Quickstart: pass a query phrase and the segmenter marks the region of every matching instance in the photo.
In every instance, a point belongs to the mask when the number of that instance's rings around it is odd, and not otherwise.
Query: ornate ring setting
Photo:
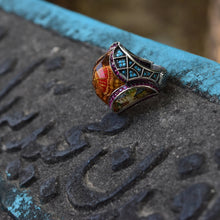
[[[97,96],[103,101],[115,112],[119,113],[143,100],[149,98],[158,94],[160,89],[163,85],[165,81],[166,69],[160,66],[156,65],[151,61],[141,58],[135,55],[125,48],[120,42],[117,42],[112,44],[108,51],[101,57],[97,61],[93,69],[93,80],[92,82],[96,92]]]

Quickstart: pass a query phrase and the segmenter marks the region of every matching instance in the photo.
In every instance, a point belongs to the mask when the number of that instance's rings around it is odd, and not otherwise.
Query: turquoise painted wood
[[[177,49],[173,48],[145,38],[98,21],[78,13],[70,11],[47,2],[40,0],[0,0],[0,6],[3,10],[14,13],[46,28],[56,31],[64,36],[104,48],[108,48],[114,41],[119,41],[130,50],[138,55],[153,61],[157,64],[165,67],[168,71],[169,76],[178,79],[182,84],[190,87],[208,97],[211,97],[212,100],[220,101],[220,64],[205,58]]]

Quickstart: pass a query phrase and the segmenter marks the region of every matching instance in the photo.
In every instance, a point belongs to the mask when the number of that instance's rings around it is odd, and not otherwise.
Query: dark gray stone
[[[13,70],[16,65],[17,61],[17,59],[13,58],[8,58],[10,59],[6,59],[0,63],[0,75],[3,75]]]
[[[216,164],[217,163],[219,170],[220,168],[220,148],[218,149],[216,149],[215,152],[214,156],[215,160]]]
[[[201,169],[204,164],[205,160],[205,158],[203,154],[197,153],[193,153],[195,154],[188,155],[184,157],[179,159],[178,164],[178,172],[182,178],[183,178],[196,175],[200,173],[201,173]]]
[[[50,122],[35,130],[30,134],[26,137],[22,139],[17,141],[13,141],[6,143],[6,150],[9,151],[16,151],[24,148],[29,145],[33,142],[37,140],[38,137],[42,136],[47,134],[53,126],[55,124],[52,122]]]
[[[128,147],[124,148],[120,148],[113,152],[112,157],[112,170],[117,171],[118,171],[131,165],[132,164],[133,164],[135,158],[134,157],[134,148]]]
[[[197,183],[187,188],[183,191],[177,195],[175,197],[173,203],[173,209],[178,212],[180,212],[179,220],[183,220],[196,219],[202,212],[206,207],[207,203],[211,198],[213,194],[212,191],[212,187],[209,185],[205,183]]]
[[[220,198],[218,198],[215,202],[213,206],[209,209],[204,217],[204,220],[219,220],[220,216]]]
[[[130,121],[129,117],[125,115],[121,115],[113,113],[108,113],[110,114],[106,114],[101,121],[102,122],[96,123],[92,123],[86,126],[87,130],[91,132],[100,132],[104,134],[108,134],[112,135],[117,134],[117,133],[122,131],[127,128],[130,122]]]
[[[170,199],[184,188],[200,182],[206,182],[214,187],[218,195],[220,174],[214,156],[215,149],[219,147],[220,139],[220,105],[214,104],[187,89],[180,86],[173,81],[168,80],[168,85],[161,91],[160,95],[145,101],[127,110],[121,115],[108,115],[110,111],[106,105],[96,96],[91,82],[92,76],[92,69],[97,59],[105,52],[101,49],[78,41],[69,40],[37,26],[14,15],[0,11],[1,26],[6,27],[9,33],[0,41],[0,61],[8,57],[18,57],[18,64],[10,74],[1,75],[0,84],[0,116],[13,115],[17,112],[24,112],[28,114],[32,112],[39,112],[39,116],[16,131],[7,126],[1,126],[1,139],[0,170],[4,171],[8,163],[19,158],[25,167],[32,163],[37,169],[37,180],[27,188],[34,200],[57,220],[87,219],[91,216],[104,216],[104,220],[115,219],[114,212],[119,213],[118,209],[128,203],[137,193],[150,189],[155,189],[154,196],[140,208],[134,209],[138,217],[159,211],[168,220],[178,219],[180,213],[170,210],[171,203]],[[181,157],[202,152],[206,159],[201,168],[201,175],[191,176],[185,179],[176,178],[177,169],[175,164]],[[136,146],[135,161],[125,169],[114,172],[111,165],[112,153],[119,148],[130,146],[136,142],[140,143]],[[46,204],[40,204],[40,196],[39,189],[41,184],[52,176],[59,177],[60,194]],[[51,57],[65,57],[65,65],[55,71],[48,72],[43,64],[44,58],[51,59]],[[21,156],[31,143],[36,143],[48,150],[48,156],[41,151],[39,157],[38,150],[33,149],[33,157],[36,153],[38,160],[31,161]],[[68,193],[66,187],[68,181],[71,183],[72,194],[76,200],[76,204],[86,201],[94,201],[92,208],[75,208],[68,198]],[[64,95],[54,95],[54,89],[58,84],[73,85],[74,89]],[[172,146],[172,152],[167,156],[163,153],[157,154],[156,159],[149,159],[162,148],[168,149]],[[19,73],[24,73],[33,61],[41,61],[29,74],[22,74],[18,77]],[[89,162],[100,149],[104,149],[105,154]],[[204,215],[207,210],[215,201],[210,200],[209,206],[204,206]],[[103,116],[107,117],[105,124],[99,123]],[[85,125],[90,125],[91,132],[88,131]],[[12,181],[18,187],[20,181]],[[0,188],[0,199],[4,193]],[[80,184],[73,183],[80,178]],[[70,133],[71,128],[81,127],[77,130],[73,129]],[[110,198],[104,201],[99,200],[103,198]],[[132,44],[124,46],[132,48]],[[106,197],[115,192],[112,197]],[[15,101],[17,96],[22,97]],[[91,198],[86,196],[88,192]],[[94,205],[100,201],[100,205]],[[125,116],[126,120],[120,118]],[[148,50],[147,45],[144,50]]]
[[[26,187],[28,186],[36,180],[35,169],[33,165],[31,164],[26,167],[21,169],[19,173],[19,183],[20,187]]]
[[[148,190],[141,192],[135,196],[134,197],[133,199],[123,206],[124,207],[119,208],[119,218],[118,216],[117,220],[125,220],[123,219],[130,220],[136,220],[141,219],[138,216],[138,212],[137,214],[138,209],[140,209],[142,205],[146,203],[152,196],[152,192],[151,190]]]
[[[41,150],[42,146],[35,142],[31,142],[30,144],[24,147],[21,151],[21,156],[26,159],[35,160],[39,158],[41,154]]]
[[[2,114],[6,112],[22,98],[18,97],[14,97],[14,98],[10,100],[10,101],[5,104],[1,106],[0,107],[0,114]]]
[[[60,56],[56,57],[50,58],[45,62],[45,67],[48,72],[50,71],[54,71],[63,67],[64,63],[64,57]]]
[[[83,184],[84,177],[87,170],[93,166],[100,158],[104,156],[108,152],[105,150],[100,150],[94,154],[91,158],[85,162],[83,166],[76,169],[69,178],[66,187],[68,198],[71,203],[75,208],[82,209],[94,209],[101,205],[105,204],[107,202],[113,200],[117,196],[124,193],[126,191],[139,179],[144,178],[144,174],[151,172],[154,168],[163,162],[169,154],[169,150],[165,149],[162,149],[148,155],[138,164],[136,168],[126,180],[122,184],[111,191],[108,190],[107,193],[103,193],[95,192],[90,189]]]
[[[53,93],[55,94],[53,95],[63,95],[69,92],[74,89],[73,85],[59,84],[57,84],[54,89]]]
[[[14,180],[18,179],[19,175],[19,171],[21,167],[21,162],[18,158],[17,160],[15,160],[11,162],[7,165],[6,170],[7,179],[10,180]]]
[[[152,214],[146,217],[147,218],[139,219],[142,220],[164,220],[164,217],[159,213],[155,213],[153,214]]]
[[[48,202],[52,199],[58,195],[59,191],[59,182],[57,177],[51,177],[46,180],[46,181],[41,184],[40,189],[40,196],[43,203],[47,203]]]
[[[38,112],[34,112],[36,113],[31,113],[27,115],[25,115],[22,113],[17,113],[13,116],[12,117],[10,116],[5,116],[1,118],[0,119],[0,126],[5,125],[3,124],[7,124],[10,128],[14,130],[18,130],[22,128],[22,127],[26,125],[31,121],[35,119],[38,115]]]
[[[5,28],[1,26],[0,27],[0,40],[2,40],[5,36],[7,32],[6,28]]]
[[[15,88],[32,73],[33,73],[36,68],[43,63],[45,59],[40,59],[34,62],[33,62],[28,66],[20,72],[10,81],[9,82],[1,91],[0,89],[0,100],[1,100],[11,91]]]

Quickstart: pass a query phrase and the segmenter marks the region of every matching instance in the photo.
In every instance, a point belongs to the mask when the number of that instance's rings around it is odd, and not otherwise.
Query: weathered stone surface
[[[92,77],[92,68],[98,58],[105,53],[102,49],[83,43],[68,40],[34,25],[11,14],[6,14],[0,10],[1,25],[7,28],[9,32],[0,42],[0,60],[13,56],[18,57],[18,64],[10,74],[0,75],[0,87],[3,95],[0,101],[0,111],[1,117],[23,112],[27,115],[33,112],[39,112],[39,116],[15,131],[7,126],[1,126],[0,139],[0,169],[4,172],[8,163],[17,159],[22,160],[22,167],[26,167],[32,163],[36,169],[37,180],[27,188],[34,200],[40,207],[53,215],[54,219],[76,220],[85,220],[91,216],[106,220],[115,220],[119,215],[119,209],[129,202],[138,192],[142,192],[148,189],[155,189],[154,195],[139,208],[134,209],[139,219],[145,219],[152,213],[158,212],[168,220],[178,219],[180,214],[171,210],[171,198],[183,189],[199,182],[206,182],[214,187],[218,196],[219,192],[219,182],[220,174],[214,156],[215,149],[219,147],[220,139],[220,105],[211,103],[190,91],[168,81],[168,85],[161,92],[159,96],[145,101],[117,116],[109,116],[109,111],[107,107],[96,95],[91,83]],[[177,177],[176,162],[185,155],[189,155],[201,152],[206,159],[201,168],[201,175],[189,176],[183,180]],[[138,141],[134,163],[127,167],[116,172],[112,171],[112,153],[118,149],[130,146]],[[19,81],[16,77],[35,60],[59,56],[65,57],[65,65],[55,71],[47,72],[46,67],[39,64],[28,76]],[[40,185],[53,176],[59,177],[60,194],[45,204],[40,202]],[[69,85],[74,85],[74,89],[64,95],[54,95],[54,90],[58,84]],[[70,201],[66,186],[68,181],[71,185],[71,198],[75,198],[76,204],[83,205],[92,201],[92,208],[84,208],[75,207]],[[168,149],[172,146],[172,151],[167,155],[162,153],[154,157],[154,153],[159,152],[161,148]],[[214,197],[209,204],[204,206],[203,215],[213,206],[216,198]],[[105,149],[105,154],[89,162],[101,149]],[[42,146],[39,157],[38,149],[33,148],[32,144],[36,143]],[[102,126],[100,120],[105,115],[108,119],[106,125]],[[4,192],[0,189],[0,203],[5,205],[6,201],[2,200]],[[92,128],[90,133],[86,127],[98,121]],[[48,156],[42,153],[42,149],[48,149]],[[19,187],[19,181],[12,181],[15,186]],[[128,124],[124,123],[122,117],[128,118]],[[124,45],[131,50],[134,45]],[[26,156],[34,159],[23,158],[24,151]],[[21,98],[16,101],[16,96]],[[147,47],[142,51],[148,51]],[[196,68],[192,62],[192,68]],[[78,184],[73,180],[79,180]],[[87,192],[91,197],[87,197]],[[30,210],[35,207],[31,206]]]
[[[1,100],[11,91],[25,79],[32,73],[33,73],[36,68],[44,62],[44,59],[40,59],[34,62],[33,62],[28,66],[20,72],[10,81],[9,82],[4,88],[0,90],[0,100]]]
[[[50,201],[52,199],[58,195],[59,189],[59,182],[57,177],[51,177],[46,180],[46,181],[41,184],[40,189],[40,195],[42,202],[46,203]]]
[[[181,220],[196,219],[206,207],[207,203],[213,195],[211,186],[205,183],[197,183],[187,188],[176,196],[174,199],[173,204],[173,209],[178,212],[180,212],[179,220],[180,219]]]
[[[210,209],[209,209],[204,217],[204,220],[218,220],[220,217],[220,198],[218,198]]]
[[[1,26],[0,27],[0,40],[4,39],[3,38],[3,36],[4,38],[7,32],[6,28],[5,28]]]
[[[123,206],[124,207],[119,208],[119,218],[118,216],[117,220],[125,220],[123,219],[130,220],[136,220],[140,219],[137,212],[138,208],[151,198],[152,194],[152,191],[150,190],[146,190],[136,195],[133,199]]]
[[[43,147],[41,151],[41,156],[44,162],[47,163],[57,163],[61,161],[65,160],[72,157],[74,155],[81,153],[85,148],[89,147],[89,143],[81,137],[82,135],[82,127],[73,127],[65,133],[65,139],[69,146],[66,149],[62,150],[58,150],[58,143],[53,144],[48,146]]]
[[[0,107],[0,114],[2,114],[8,111],[8,109],[9,111],[12,106],[13,108],[13,104],[14,105],[22,98],[18,97],[14,97],[14,98],[10,100],[10,101],[5,104],[1,106]]]
[[[144,220],[164,220],[164,218],[161,214],[157,213],[153,213],[155,214],[152,214],[148,216],[145,218],[142,219]]]
[[[25,146],[21,151],[21,155],[23,158],[28,159],[34,160],[40,157],[41,151],[42,146],[35,142],[31,142],[30,144]]]
[[[217,163],[219,170],[220,168],[220,148],[215,150],[215,155],[214,156],[216,164]]]
[[[3,220],[13,220],[13,218],[0,207],[0,215],[2,219]]]
[[[11,162],[7,165],[6,169],[5,173],[6,171],[7,179],[10,180],[14,180],[18,179],[19,175],[19,171],[21,167],[21,162],[18,158],[17,160],[15,160]]]
[[[22,128],[22,127],[26,125],[31,121],[38,116],[38,112],[34,113],[31,113],[27,115],[24,115],[24,113],[17,113],[13,116],[12,117],[10,116],[5,116],[1,118],[0,119],[0,126],[5,125],[3,124],[7,124],[10,128],[14,130],[18,130]]]
[[[64,63],[64,57],[60,56],[56,57],[55,57],[48,59],[45,63],[45,67],[47,71],[54,71],[63,67]]]
[[[148,173],[161,163],[162,163],[164,159],[168,156],[169,152],[167,149],[162,149],[151,154],[147,156],[138,164],[136,168],[126,180],[122,184],[118,186],[113,190],[106,193],[95,192],[86,187],[83,180],[87,170],[97,161],[108,152],[105,150],[101,150],[94,154],[83,166],[76,169],[69,178],[69,180],[67,183],[66,188],[69,200],[74,207],[84,209],[94,209],[99,206],[112,200],[118,195],[123,193],[127,190],[139,179],[143,178],[144,174]]]
[[[57,84],[54,89],[53,94],[56,95],[63,95],[69,92],[74,89],[73,85],[59,84]]]
[[[13,70],[16,65],[17,61],[18,60],[14,58],[10,58],[8,59],[3,60],[5,61],[0,62],[0,75],[3,75]]]
[[[122,131],[126,128],[127,128],[130,122],[129,117],[125,115],[120,115],[113,113],[108,113],[110,114],[106,114],[101,121],[102,122],[96,123],[92,123],[90,124],[86,127],[88,131],[93,132],[100,132],[106,134],[116,134],[121,131]]]
[[[16,141],[14,141],[6,143],[6,150],[9,151],[16,151],[24,148],[33,142],[39,137],[47,134],[53,126],[53,122],[50,122],[45,125],[33,131],[31,134],[24,138],[20,140]]]
[[[128,147],[124,148],[117,149],[117,150],[113,152],[112,157],[112,169],[113,171],[117,171],[119,170],[127,167],[133,163],[135,158],[134,157],[134,148]]]
[[[20,187],[25,187],[29,185],[36,179],[35,170],[34,166],[31,164],[26,167],[21,169],[19,173],[19,183]]]
[[[195,154],[188,155],[184,157],[179,159],[178,164],[178,168],[177,166],[178,172],[182,178],[183,178],[195,175],[200,173],[201,171],[202,165],[204,165],[205,159],[204,155],[199,153],[193,153]]]

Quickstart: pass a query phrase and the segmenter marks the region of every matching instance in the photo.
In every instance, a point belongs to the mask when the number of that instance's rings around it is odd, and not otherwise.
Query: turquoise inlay
[[[167,70],[169,75],[178,79],[185,85],[186,85],[196,88],[205,94],[214,96],[220,101],[220,64],[205,58],[173,48],[125,31],[98,21],[83,15],[65,9],[41,0],[0,0],[0,7],[6,11],[15,13],[44,27],[54,30],[67,37],[85,42],[104,48],[108,48],[114,41],[119,41],[135,54],[153,61],[157,64],[164,66]]]
[[[120,49],[116,49],[115,56],[118,57],[125,55]]]
[[[133,61],[131,61],[130,58],[128,62],[128,63],[130,67],[133,63]]]
[[[126,78],[127,76],[127,71],[125,70],[121,70],[120,73],[122,73]]]
[[[136,74],[133,70],[129,70],[129,78],[133,78],[138,76],[137,73]]]
[[[148,72],[144,71],[143,75],[144,77],[148,77],[152,74],[149,72]]]
[[[47,220],[51,219],[49,214],[44,213],[39,206],[35,205],[33,201],[33,199],[26,190],[22,191],[18,190],[17,188],[10,185],[0,176],[0,205],[2,205],[7,211],[11,213],[12,216],[19,220],[21,219],[23,220],[27,220],[35,218],[36,219],[43,219]]]
[[[140,74],[142,70],[143,69],[138,66],[138,65],[134,65],[134,69],[136,69]]]
[[[116,60],[116,61],[118,65],[118,67],[123,68],[121,67],[126,67],[126,60],[124,59],[119,59],[121,60]]]
[[[152,79],[156,80],[158,76],[157,72],[156,74],[155,72],[152,77]]]

